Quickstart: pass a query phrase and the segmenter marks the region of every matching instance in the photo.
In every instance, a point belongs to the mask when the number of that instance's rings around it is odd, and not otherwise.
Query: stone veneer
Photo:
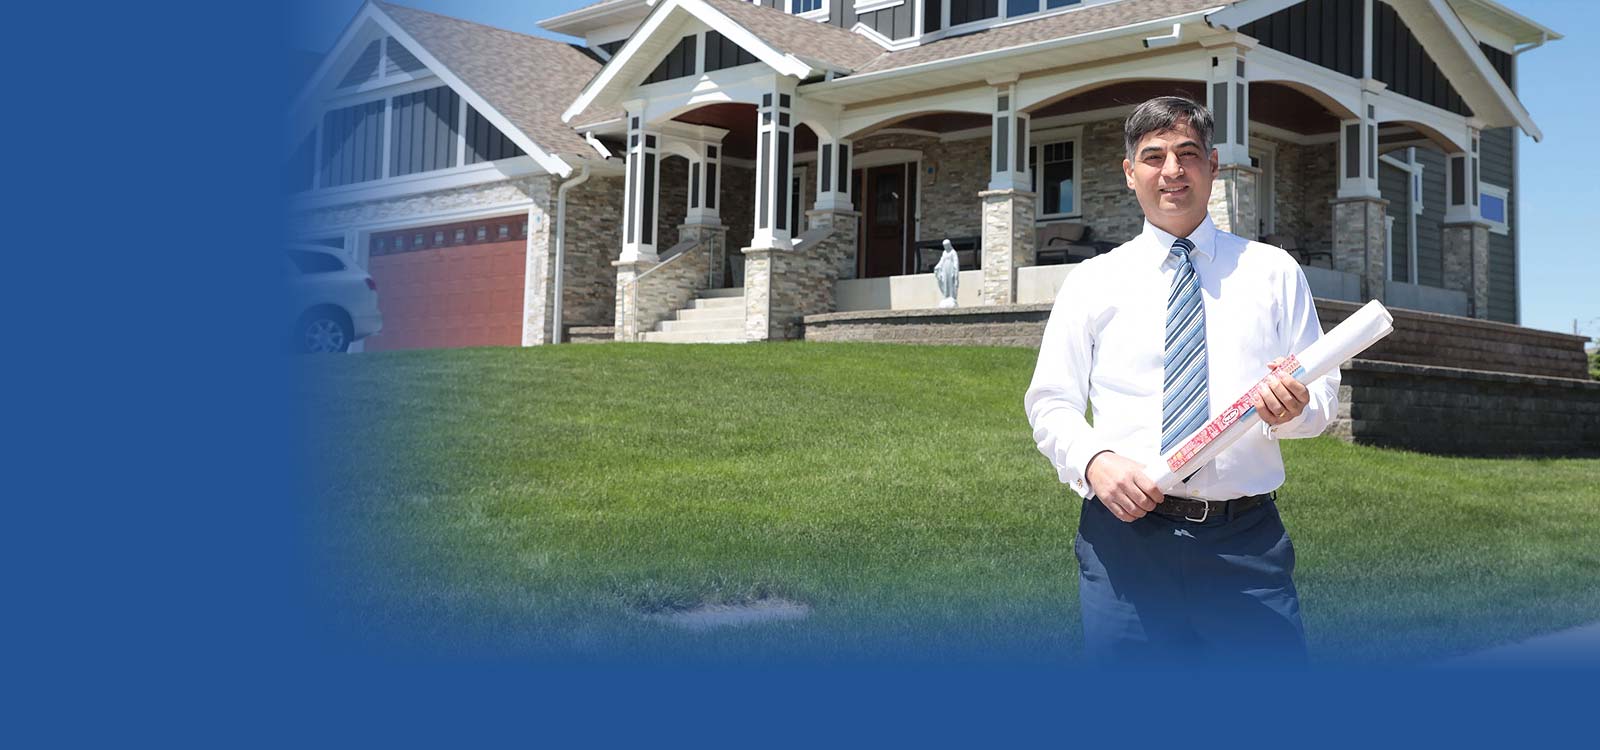
[[[622,190],[622,177],[593,177],[572,189],[567,194],[565,247],[564,251],[562,328],[608,324],[614,316],[616,270],[611,264],[621,245],[620,225]],[[531,226],[525,286],[523,346],[550,343],[554,293],[554,209],[552,205],[550,222],[542,222],[537,239]],[[559,196],[559,180],[552,179],[551,196]]]
[[[719,171],[718,208],[722,223],[727,227],[726,240],[723,250],[724,256],[720,264],[725,270],[724,275],[714,286],[729,287],[737,285],[730,266],[743,262],[738,249],[752,245],[754,229],[754,169],[739,166],[724,161]]]
[[[983,282],[980,298],[982,305],[1013,304],[1016,300],[1016,277],[1018,268],[1033,265],[1035,260],[1036,229],[1034,223],[1034,215],[1037,204],[1035,193],[1015,190],[993,190],[978,193],[983,202],[982,262]]]
[[[641,335],[689,304],[697,292],[706,288],[711,259],[722,239],[724,228],[704,225],[687,225],[680,228],[680,243],[669,252],[675,253],[661,261],[618,261],[614,263],[617,269],[614,328],[614,340],[628,342],[639,341]]]
[[[833,289],[842,272],[853,263],[860,214],[852,211],[814,211],[806,212],[811,226],[793,249],[744,247],[745,267],[746,339],[753,341],[800,338],[803,316],[829,312],[834,308]]]
[[[1119,118],[1086,123],[1082,128],[1081,151],[1076,156],[1081,159],[1079,197],[1081,204],[1081,221],[1090,227],[1090,240],[1123,243],[1142,233],[1144,217],[1136,196],[1127,186],[1122,164],[1125,157],[1124,120]]]
[[[1336,193],[1336,144],[1296,144],[1251,133],[1252,142],[1259,141],[1276,145],[1276,151],[1273,181],[1276,217],[1275,232],[1294,238],[1302,250],[1331,252],[1333,210],[1330,204]]]
[[[1442,239],[1444,288],[1466,292],[1473,318],[1487,319],[1489,311],[1489,230],[1486,224],[1474,222],[1446,224],[1443,228]]]
[[[553,188],[551,178],[541,175],[506,180],[501,182],[446,189],[402,197],[342,204],[298,211],[291,217],[293,228],[306,233],[343,230],[348,227],[411,219],[426,222],[434,215],[522,203],[532,201],[537,210],[531,215],[541,224],[547,220]],[[525,206],[507,209],[509,213],[521,213],[529,209]],[[530,236],[536,227],[530,223]]]
[[[1353,274],[1361,279],[1362,299],[1383,299],[1387,273],[1385,249],[1386,230],[1385,219],[1387,201],[1373,198],[1346,198],[1333,201],[1334,226],[1333,231],[1333,265],[1335,270]]]
[[[897,133],[889,133],[861,138],[853,143],[853,158],[859,160],[871,151],[886,149],[909,149],[923,152],[917,184],[920,215],[919,239],[924,240],[980,236],[982,232],[982,204],[977,195],[987,188],[989,169],[989,140],[987,136],[946,142],[936,137]]]
[[[1258,239],[1258,229],[1256,191],[1260,170],[1248,166],[1231,165],[1221,167],[1212,187],[1208,203],[1208,210],[1215,225],[1220,229],[1248,239]]]

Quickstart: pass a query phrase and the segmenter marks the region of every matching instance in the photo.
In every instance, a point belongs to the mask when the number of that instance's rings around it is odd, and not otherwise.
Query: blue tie
[[[1195,245],[1187,238],[1178,238],[1169,251],[1177,258],[1178,267],[1168,299],[1165,332],[1161,454],[1166,452],[1206,422],[1209,410],[1207,388],[1208,373],[1205,340],[1205,318],[1200,285],[1190,257]]]

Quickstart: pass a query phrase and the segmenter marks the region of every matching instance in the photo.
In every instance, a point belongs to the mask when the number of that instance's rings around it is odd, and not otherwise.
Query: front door
[[[913,236],[912,208],[915,204],[914,185],[907,163],[873,167],[853,172],[853,192],[863,211],[857,274],[861,277],[880,277],[912,273]]]

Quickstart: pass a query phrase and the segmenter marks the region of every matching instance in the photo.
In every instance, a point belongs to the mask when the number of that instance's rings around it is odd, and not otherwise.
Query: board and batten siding
[[[1389,89],[1402,95],[1463,116],[1471,116],[1472,112],[1439,67],[1392,7],[1385,2],[1373,2],[1373,77],[1389,85]]]
[[[1281,10],[1241,26],[1238,31],[1258,39],[1265,46],[1354,78],[1363,77],[1364,33],[1363,4],[1361,0],[1309,0]]]
[[[446,85],[395,97],[391,101],[391,176],[399,176],[453,167],[456,163],[461,101],[458,95]]]
[[[1431,149],[1417,148],[1416,160],[1424,165],[1423,180],[1423,211],[1417,218],[1417,279],[1419,284],[1434,287],[1443,287],[1443,262],[1442,239],[1445,210],[1445,181],[1447,162],[1444,153]]]
[[[1506,220],[1509,230],[1507,234],[1489,233],[1489,319],[1509,323],[1519,323],[1518,271],[1516,252],[1518,224],[1517,207],[1518,195],[1513,191],[1508,195]],[[1497,128],[1483,131],[1480,136],[1480,180],[1509,189],[1513,187],[1513,144],[1516,134],[1513,128]]]
[[[383,132],[382,127],[385,106],[382,99],[328,111],[323,116],[319,185],[323,187],[334,187],[379,179],[382,175]]]

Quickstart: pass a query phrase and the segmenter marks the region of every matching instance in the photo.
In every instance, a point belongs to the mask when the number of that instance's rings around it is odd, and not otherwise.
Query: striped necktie
[[[1165,333],[1161,453],[1163,454],[1206,422],[1209,411],[1207,384],[1208,374],[1205,337],[1205,318],[1200,285],[1190,257],[1195,245],[1187,238],[1177,238],[1169,252],[1177,258],[1178,268],[1168,297]]]

